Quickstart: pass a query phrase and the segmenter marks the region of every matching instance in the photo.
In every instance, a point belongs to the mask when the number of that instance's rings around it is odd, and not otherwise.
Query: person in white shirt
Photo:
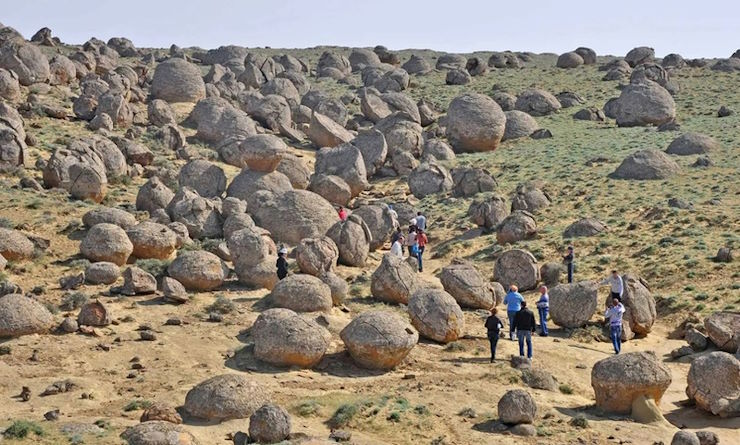
[[[619,354],[621,350],[622,319],[626,309],[624,307],[618,298],[613,298],[610,305],[607,306],[604,316],[609,320],[610,328],[610,336],[614,346],[615,354]]]
[[[426,218],[421,212],[417,212],[417,215],[415,219],[416,221],[415,225],[420,229],[424,231],[426,231],[427,228],[426,224],[427,222]]]
[[[397,257],[403,258],[403,250],[402,246],[404,242],[404,238],[405,237],[401,236],[399,238],[394,241],[391,247],[390,251],[392,255],[399,256]]]
[[[624,283],[622,277],[619,275],[617,270],[612,270],[611,275],[600,282],[601,285],[610,285],[610,299],[617,299],[621,302],[624,290]]]
[[[399,223],[398,222],[398,215],[396,211],[394,209],[392,205],[388,205],[389,211],[389,213],[392,219],[393,228],[400,227]]]

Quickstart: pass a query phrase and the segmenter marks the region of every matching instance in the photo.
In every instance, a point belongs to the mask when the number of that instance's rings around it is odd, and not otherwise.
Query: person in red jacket
[[[417,229],[417,238],[416,236],[417,251],[418,271],[423,273],[423,267],[422,256],[426,246],[428,239],[425,233],[422,229]]]
[[[348,216],[346,211],[343,207],[339,207],[338,210],[338,215],[340,220],[342,221],[346,221]]]

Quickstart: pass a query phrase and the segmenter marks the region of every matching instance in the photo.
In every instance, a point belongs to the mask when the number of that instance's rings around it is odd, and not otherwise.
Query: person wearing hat
[[[277,275],[280,280],[284,279],[288,274],[288,264],[286,258],[287,252],[287,248],[281,247],[278,252],[278,257],[276,265],[277,269]]]
[[[568,277],[568,283],[573,283],[574,261],[574,249],[572,245],[567,248],[567,254],[563,256],[563,262],[566,264]]]

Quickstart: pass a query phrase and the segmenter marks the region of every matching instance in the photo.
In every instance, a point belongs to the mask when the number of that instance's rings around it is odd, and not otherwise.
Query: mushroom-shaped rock
[[[151,258],[158,259],[168,259],[176,249],[177,239],[176,234],[165,225],[147,221],[143,221],[137,225],[128,229],[126,233],[133,246],[133,256],[142,259],[147,259]]]
[[[442,289],[424,288],[415,291],[408,300],[408,311],[412,324],[422,336],[441,343],[447,343],[457,340],[462,334],[464,327],[464,317],[459,305],[453,297]]]
[[[622,90],[619,97],[612,106],[612,113],[605,112],[608,117],[611,113],[617,121],[618,125],[622,127],[653,125],[660,125],[674,120],[676,113],[675,102],[667,90],[654,82],[646,80],[639,83],[631,83]]]
[[[218,421],[247,418],[253,414],[260,406],[269,401],[269,392],[261,385],[245,376],[233,374],[223,374],[208,379],[193,387],[186,395],[184,406],[185,411],[194,417],[207,420]]]
[[[594,236],[608,229],[601,221],[594,218],[583,218],[568,226],[563,233],[563,238],[570,238]]]
[[[463,307],[478,309],[490,309],[496,302],[492,286],[482,276],[475,267],[472,262],[458,258],[454,258],[450,264],[442,268],[439,278],[445,290]]]
[[[325,235],[317,238],[308,238],[302,239],[296,248],[295,252],[297,264],[302,273],[318,276],[325,272],[332,271],[339,257],[339,251],[334,241]]]
[[[509,208],[504,197],[496,195],[479,200],[474,201],[470,206],[467,213],[473,223],[488,230],[495,229],[509,214]]]
[[[267,444],[278,443],[288,438],[291,432],[291,418],[288,412],[279,406],[271,404],[266,404],[261,407],[250,417],[249,426],[249,438],[256,443]]]
[[[358,366],[369,369],[390,370],[399,365],[418,342],[418,333],[403,319],[395,313],[381,310],[371,310],[363,313],[356,317],[341,331],[340,336],[352,358]]]
[[[379,266],[373,273],[371,277],[371,292],[374,297],[384,302],[402,304],[408,304],[410,295],[418,288],[419,284],[416,270],[406,261],[402,258],[389,253],[384,255]]]
[[[561,284],[557,285],[549,290],[550,300],[550,315],[553,321],[559,326],[565,328],[574,328],[583,327],[591,318],[597,309],[598,305],[598,288],[593,282],[586,281],[577,283]]]
[[[686,393],[690,400],[694,401],[699,408],[721,417],[735,417],[740,416],[740,360],[728,353],[720,351],[716,351],[700,357],[692,361],[688,375]]]
[[[429,161],[421,164],[411,172],[408,178],[408,182],[411,193],[416,197],[421,199],[428,195],[447,192],[452,189],[453,183],[452,177],[446,168],[433,161]]]
[[[77,321],[80,326],[94,326],[98,327],[110,325],[112,319],[110,312],[106,306],[98,300],[97,300],[86,303],[81,308],[77,318]]]
[[[118,226],[111,224],[104,223],[96,225],[90,229],[80,244],[80,253],[89,260],[110,262],[120,266],[124,265],[133,251],[133,245],[123,229]]]
[[[340,263],[350,266],[357,267],[364,267],[366,261],[368,256],[372,239],[372,235],[366,223],[358,216],[352,214],[344,221],[338,221],[327,231],[326,235],[335,242],[339,251],[339,259]]]
[[[12,229],[0,228],[0,255],[9,261],[20,261],[29,259],[33,256],[34,250],[34,245],[24,234]]]
[[[327,312],[331,311],[332,305],[331,290],[329,286],[313,275],[303,274],[293,274],[279,281],[271,291],[272,304],[276,307],[289,309],[296,312]]]
[[[501,254],[496,261],[494,269],[494,279],[506,288],[510,287],[512,284],[516,284],[521,291],[534,289],[539,281],[539,269],[535,258],[529,251],[517,249],[512,249]]]
[[[615,355],[599,361],[593,366],[591,374],[591,384],[595,393],[596,405],[605,411],[620,414],[629,414],[634,400],[641,396],[652,399],[659,405],[662,396],[672,381],[670,369],[657,358],[653,352],[632,352]]]
[[[506,116],[505,132],[502,140],[510,140],[529,136],[540,128],[536,120],[529,114],[525,112],[517,110],[503,112]]]
[[[512,200],[511,209],[512,211],[519,210],[525,210],[535,214],[540,210],[550,205],[551,201],[550,197],[543,191],[539,187],[537,183],[533,182],[527,182],[518,185],[511,199]]]
[[[195,190],[200,196],[208,198],[221,196],[226,188],[226,177],[224,171],[218,166],[205,160],[197,159],[187,163],[182,167],[178,176],[178,182],[181,187],[189,187]]]
[[[635,152],[626,157],[613,173],[609,177],[616,179],[653,180],[666,179],[676,174],[680,171],[680,166],[668,155],[661,151],[652,149],[646,149]]]
[[[736,352],[740,347],[740,338],[738,334],[740,333],[740,313],[725,311],[721,311],[712,314],[704,320],[705,329],[710,340],[720,349],[727,352],[732,353]]]
[[[372,236],[372,240],[370,243],[370,251],[374,251],[380,248],[389,240],[392,233],[398,223],[391,210],[385,203],[370,205],[363,205],[353,210],[352,214],[360,217],[367,224]]]
[[[535,400],[527,391],[520,389],[514,389],[506,392],[498,402],[498,414],[501,421],[506,424],[512,425],[525,424],[532,424],[537,414],[537,408]]]
[[[151,89],[151,93],[154,98],[164,100],[171,103],[184,102],[196,102],[206,97],[205,86],[201,73],[198,67],[180,58],[172,58],[156,66],[152,80]]]
[[[666,150],[666,153],[670,154],[683,156],[685,155],[704,154],[719,148],[718,142],[713,137],[698,133],[686,133],[672,141]]]
[[[567,52],[560,55],[557,60],[556,65],[559,68],[567,68],[565,69],[576,68],[584,64],[584,60],[581,55],[574,51],[570,52]]]
[[[100,284],[111,284],[118,280],[121,275],[119,266],[110,262],[96,262],[90,264],[85,270],[85,279],[87,283],[95,285]]]
[[[52,315],[42,304],[35,300],[20,294],[10,294],[0,297],[0,338],[9,338],[19,337],[25,335],[38,333],[40,334],[48,332],[54,326],[54,320]]]
[[[446,135],[456,152],[472,152],[491,151],[497,148],[504,134],[506,117],[498,104],[488,96],[471,93],[456,97],[450,104],[447,114]]]
[[[515,109],[529,114],[533,116],[544,116],[558,111],[562,106],[555,96],[548,92],[540,89],[527,89],[519,95],[515,104]]]
[[[624,274],[622,278],[624,285],[624,290],[622,300],[626,310],[624,318],[629,324],[630,328],[635,334],[643,336],[648,334],[656,320],[657,316],[655,301],[645,281],[641,278],[631,274]]]
[[[188,251],[180,253],[176,259],[169,265],[167,270],[169,275],[183,285],[186,289],[196,291],[210,291],[221,287],[227,274],[227,268],[219,257],[212,253],[204,251]]]
[[[335,210],[330,203],[320,196],[312,192],[304,190],[291,190],[277,196],[268,192],[258,192],[250,204],[248,210],[258,225],[268,230],[276,240],[287,243],[296,244],[305,238],[313,238],[325,235],[338,218]]]
[[[121,434],[121,438],[125,440],[128,445],[200,445],[195,437],[181,426],[167,421],[157,420],[155,421],[148,421],[129,427]]]
[[[524,210],[515,210],[500,223],[497,229],[497,243],[502,244],[515,243],[515,242],[531,238],[535,236],[537,232],[536,222],[533,214]]]
[[[317,364],[323,357],[329,345],[331,337],[328,331],[313,319],[299,314],[289,309],[281,308],[265,310],[255,321],[250,332],[255,344],[255,357],[264,362],[279,366],[296,366],[304,368],[309,368]]]

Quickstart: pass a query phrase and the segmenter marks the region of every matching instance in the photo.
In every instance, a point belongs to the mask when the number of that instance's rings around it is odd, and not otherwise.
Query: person
[[[624,285],[622,277],[619,274],[617,270],[612,270],[611,275],[606,278],[599,283],[602,285],[610,285],[610,299],[617,299],[621,302],[624,289]]]
[[[396,211],[394,209],[392,205],[389,205],[388,208],[392,219],[392,223],[394,227],[400,229],[400,225],[398,222],[398,215]]]
[[[339,207],[338,212],[338,214],[340,221],[346,221],[348,216],[347,213],[343,207]]]
[[[568,277],[568,283],[573,283],[574,261],[574,249],[572,245],[567,248],[567,254],[563,258],[564,263],[566,264]]]
[[[277,271],[277,275],[280,280],[284,279],[288,274],[288,264],[286,258],[287,252],[287,248],[281,247],[278,253],[278,258],[276,263]]]
[[[521,301],[521,310],[517,312],[514,319],[515,328],[517,333],[520,356],[524,356],[524,346],[525,340],[527,347],[527,358],[532,359],[532,343],[531,334],[535,332],[536,322],[533,312],[527,308],[526,301]]]
[[[610,305],[608,303],[604,316],[609,319],[610,329],[610,335],[616,355],[621,352],[621,344],[622,324],[623,314],[625,313],[625,309],[621,302],[618,298],[613,298]]]
[[[417,243],[417,249],[418,271],[423,273],[423,267],[422,256],[424,252],[428,239],[426,235],[420,227],[417,231],[417,235],[416,239]]]
[[[417,257],[414,251],[414,247],[416,244],[416,239],[417,235],[416,231],[416,227],[410,224],[407,236],[404,244],[408,247],[409,255],[413,257]]]
[[[397,227],[391,236],[391,244],[393,244],[398,239],[403,237],[403,234],[401,228],[399,227],[401,226]]]
[[[540,335],[544,337],[548,337],[549,333],[547,325],[547,318],[549,310],[549,301],[548,288],[545,286],[541,286],[540,290],[541,294],[539,299],[536,304],[539,314],[541,331]]]
[[[496,315],[498,311],[496,307],[492,307],[490,310],[490,316],[486,318],[485,326],[487,330],[487,336],[489,340],[490,344],[491,352],[491,358],[490,362],[492,363],[495,361],[496,351],[500,331],[504,326],[502,322]]]
[[[397,256],[401,258],[403,258],[403,249],[402,245],[404,241],[404,237],[402,235],[398,238],[396,238],[391,247],[391,254]]]
[[[509,291],[504,298],[504,302],[507,306],[507,314],[509,322],[509,336],[511,341],[514,341],[514,333],[515,329],[514,320],[515,315],[521,310],[521,303],[525,300],[518,291],[518,287],[514,284],[509,287]]]
[[[416,227],[424,231],[426,230],[427,221],[425,216],[420,212],[421,211],[417,212],[416,221]]]

